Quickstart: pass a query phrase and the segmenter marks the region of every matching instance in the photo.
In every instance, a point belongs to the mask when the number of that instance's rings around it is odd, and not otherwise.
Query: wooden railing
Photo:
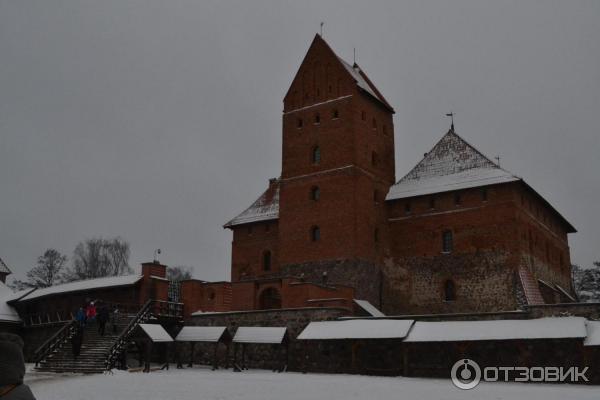
[[[77,327],[77,323],[75,320],[71,320],[71,321],[67,323],[45,342],[34,352],[34,357],[35,365],[37,366],[39,362],[46,358],[50,354],[56,349],[60,347],[64,343],[72,336],[74,332]]]
[[[74,319],[74,311],[68,310],[59,310],[54,312],[23,314],[22,319],[24,323],[24,326],[29,327],[63,323],[68,322]],[[114,305],[118,308],[121,315],[128,314],[134,314],[138,312],[140,308],[140,304],[130,303],[118,303],[104,302],[111,312],[112,312]]]

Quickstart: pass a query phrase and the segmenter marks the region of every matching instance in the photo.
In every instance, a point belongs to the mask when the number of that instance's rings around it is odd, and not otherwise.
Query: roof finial
[[[454,131],[454,123],[453,118],[455,114],[451,111],[451,112],[446,114],[446,116],[451,117],[451,131],[455,132]]]
[[[323,37],[323,30],[324,22],[320,22],[320,36]]]
[[[498,155],[495,157],[493,158],[495,158],[497,162],[497,166],[500,167],[500,156]]]
[[[354,46],[353,51],[353,67],[356,67],[356,49]]]

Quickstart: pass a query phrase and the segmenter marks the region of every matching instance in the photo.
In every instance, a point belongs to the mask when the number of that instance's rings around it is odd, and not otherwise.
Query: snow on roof
[[[318,340],[341,339],[380,339],[391,338],[400,339],[405,337],[413,324],[414,320],[381,320],[383,319],[363,320],[358,319],[354,320],[330,321],[312,322],[300,333],[297,340]]]
[[[148,336],[153,342],[173,342],[172,337],[168,333],[161,325],[157,324],[139,324],[139,326]]]
[[[0,273],[11,274],[11,272],[10,270],[3,260],[0,257]]]
[[[7,286],[2,282],[0,280],[0,321],[7,322],[21,322],[19,315],[13,307],[7,304],[7,302],[13,299],[14,295],[13,291]]]
[[[560,286],[561,285],[555,284],[556,288],[565,296],[572,301],[575,302],[577,301],[567,290]]]
[[[85,280],[67,283],[34,290],[29,294],[21,298],[19,301],[26,301],[46,296],[69,292],[91,290],[100,289],[108,287],[126,286],[135,284],[142,279],[142,275],[127,275],[123,276],[118,276]]]
[[[370,301],[354,299],[354,302],[365,311],[371,315],[371,316],[378,317],[385,317],[385,314],[384,314],[378,309],[369,302]]]
[[[600,321],[589,321],[589,320],[585,322],[587,334],[587,336],[584,342],[584,346],[600,346]]]
[[[279,207],[279,180],[271,180],[268,189],[248,208],[224,225],[225,228],[230,228],[237,225],[269,220],[278,219]]]
[[[217,342],[220,340],[227,328],[222,326],[184,326],[176,337],[174,341],[187,342]]]
[[[450,129],[425,157],[406,175],[390,188],[386,200],[393,200],[416,196],[481,186],[517,181],[522,179],[504,170],[490,160]]]
[[[370,81],[364,72],[357,64],[351,65],[344,60],[338,56],[339,60],[344,67],[349,73],[355,81],[359,88],[360,88],[366,92],[374,98],[382,103],[386,107],[392,110],[392,108],[387,101],[379,92],[376,88]]]
[[[284,338],[287,330],[287,327],[239,327],[236,332],[233,342],[238,343],[252,343],[275,344],[281,344]]]
[[[545,318],[529,320],[505,320],[469,321],[416,322],[404,342],[442,342],[527,339],[586,338],[585,318],[579,317],[557,317],[555,318]]]

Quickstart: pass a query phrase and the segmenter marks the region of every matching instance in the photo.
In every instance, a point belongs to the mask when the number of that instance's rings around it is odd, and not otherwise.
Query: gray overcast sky
[[[324,37],[339,55],[351,61],[353,47],[357,48],[357,60],[395,108],[397,179],[404,175],[449,128],[443,113],[455,110],[457,132],[490,157],[500,154],[503,167],[523,177],[580,230],[570,237],[573,262],[587,265],[600,258],[599,173],[600,131],[600,1],[366,1],[352,2],[143,0],[0,1],[0,255],[20,278],[46,248],[54,247],[70,256],[77,242],[87,237],[120,235],[131,243],[133,264],[152,259],[154,248],[161,247],[166,265],[195,265],[195,277],[208,280],[229,279],[231,233],[220,226],[250,204],[281,170],[281,101],[321,21],[325,20]]]

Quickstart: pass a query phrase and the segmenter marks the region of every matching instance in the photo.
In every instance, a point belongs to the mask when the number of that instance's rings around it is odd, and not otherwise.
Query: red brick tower
[[[320,36],[316,35],[284,99],[282,172],[280,182],[279,225],[279,262],[284,272],[295,275],[302,274],[308,279],[322,279],[325,271],[329,281],[364,288],[359,294],[379,303],[379,272],[377,265],[382,262],[387,234],[384,199],[388,189],[395,181],[393,109],[357,64],[350,65],[337,56]]]

